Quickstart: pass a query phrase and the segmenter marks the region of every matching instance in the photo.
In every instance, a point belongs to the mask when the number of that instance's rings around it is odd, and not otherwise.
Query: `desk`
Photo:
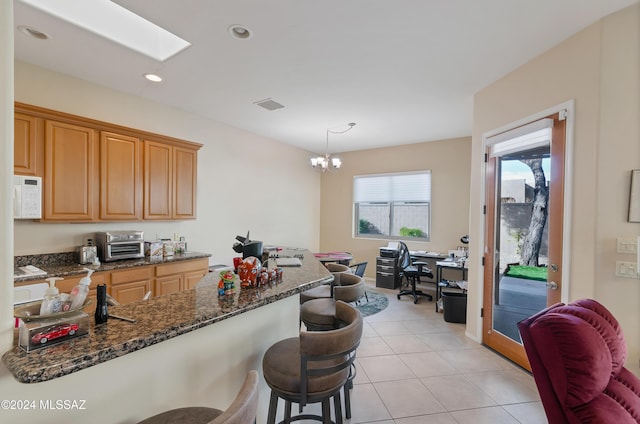
[[[354,257],[348,252],[329,252],[327,253],[314,253],[314,256],[322,263],[329,263],[333,262],[341,264],[348,266],[351,261]]]
[[[445,285],[441,282],[442,278],[443,269],[451,270],[461,272],[461,280],[467,280],[467,276],[468,268],[460,265],[455,261],[450,261],[446,260],[444,261],[437,261],[436,264],[436,313],[438,310],[438,302],[440,299],[443,288],[449,287],[448,283]]]

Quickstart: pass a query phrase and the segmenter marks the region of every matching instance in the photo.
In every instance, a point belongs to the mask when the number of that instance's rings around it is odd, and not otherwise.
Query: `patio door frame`
[[[562,255],[564,266],[561,267],[561,277],[560,298],[562,302],[567,302],[570,282],[570,260],[571,221],[572,207],[571,203],[572,193],[573,136],[574,120],[574,101],[572,100],[503,126],[482,134],[482,153],[487,152],[489,138],[493,136],[558,113],[566,113],[565,131],[564,186],[563,202],[564,211],[562,219]],[[515,350],[509,348],[504,352],[499,352],[525,368],[530,368],[523,349]],[[481,246],[486,246],[488,237],[493,237],[487,233],[492,225],[487,222],[486,215],[487,204],[482,217]],[[492,188],[486,186],[487,174],[487,168],[483,162],[482,171],[482,195],[483,203],[486,203],[487,195]],[[485,319],[492,315],[484,313],[479,323],[483,345],[485,342]],[[479,303],[484,309],[485,301],[485,293],[492,293],[483,285],[479,292]],[[487,270],[483,268],[481,281],[485,284],[493,284],[493,281],[488,281],[485,277]]]

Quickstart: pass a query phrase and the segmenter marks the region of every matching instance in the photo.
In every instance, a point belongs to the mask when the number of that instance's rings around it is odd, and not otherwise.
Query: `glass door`
[[[560,300],[562,257],[562,237],[564,182],[564,133],[565,121],[557,114],[487,140],[486,180],[487,208],[485,228],[485,259],[483,321],[483,342],[525,368],[529,368],[516,323]]]

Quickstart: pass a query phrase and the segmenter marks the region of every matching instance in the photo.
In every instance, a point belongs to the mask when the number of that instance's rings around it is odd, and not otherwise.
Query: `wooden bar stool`
[[[340,284],[340,275],[344,273],[350,273],[351,271],[348,266],[335,263],[329,263],[324,266],[333,274],[334,280],[330,283],[324,284],[300,293],[300,303],[302,304],[309,300],[321,298],[329,298],[333,297],[333,287]]]
[[[265,380],[271,389],[271,393],[267,423],[274,424],[279,398],[285,400],[285,422],[307,419],[320,421],[326,424],[332,423],[330,408],[330,402],[333,397],[335,412],[335,422],[339,424],[343,423],[340,394],[341,389],[349,383],[350,371],[363,330],[363,321],[360,312],[349,304],[340,301],[336,302],[336,318],[343,322],[344,326],[339,329],[319,332],[300,331],[299,337],[290,338],[277,342],[268,349],[263,358],[263,372]],[[322,403],[322,416],[302,413],[303,407],[311,403]],[[299,415],[291,417],[291,403],[299,403]]]
[[[213,408],[205,407],[187,407],[170,410],[150,417],[137,424],[180,424],[184,423],[195,424],[254,424],[256,420],[258,401],[258,372],[252,369],[247,375],[242,387],[234,400],[228,408],[224,411]]]

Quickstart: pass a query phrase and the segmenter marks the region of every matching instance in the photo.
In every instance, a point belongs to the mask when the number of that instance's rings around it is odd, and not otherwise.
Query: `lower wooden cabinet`
[[[102,272],[100,273],[93,273],[91,276],[91,282],[87,298],[91,300],[91,303],[84,308],[84,311],[91,315],[95,312],[97,295],[96,287],[100,284],[107,284],[107,293],[110,294],[109,285],[109,272]],[[83,275],[71,277],[67,277],[63,280],[57,281],[56,285],[61,293],[70,293],[73,288],[80,282],[80,280],[87,275]]]
[[[84,310],[91,316],[95,311],[97,294],[96,287],[100,284],[106,284],[108,294],[121,304],[126,304],[142,300],[145,295],[151,291],[154,297],[191,289],[208,273],[208,258],[197,259],[180,261],[158,265],[149,265],[119,270],[100,272],[94,272],[91,277],[92,283],[87,297],[93,301]],[[61,293],[69,293],[87,273],[83,273],[56,281],[56,285]],[[47,282],[43,279],[14,283],[16,287]]]
[[[190,272],[184,273],[184,288],[185,290],[194,288],[197,283],[208,273],[208,260],[204,269],[202,268],[197,271]]]
[[[171,276],[158,278],[155,279],[154,292],[155,296],[165,295],[181,291],[183,286],[183,276],[179,274]]]
[[[91,279],[92,281],[89,287],[87,298],[91,300],[91,303],[86,306],[83,310],[87,313],[92,316],[95,311],[96,306],[97,292],[96,287],[100,284],[107,284],[107,293],[110,294],[110,272],[98,272],[92,274]],[[80,280],[86,276],[86,274],[81,274],[56,281],[56,286],[59,290],[60,293],[70,293],[73,288],[80,282]],[[41,280],[35,280],[15,283],[15,287],[26,286],[41,283],[49,283],[43,279]]]
[[[144,266],[132,269],[113,271],[111,274],[111,296],[117,301],[122,304],[130,303],[141,300],[151,289],[151,277],[154,266]]]
[[[155,276],[154,291],[155,297],[193,288],[202,277],[208,273],[208,258],[178,262],[169,264],[157,265],[155,268]]]

